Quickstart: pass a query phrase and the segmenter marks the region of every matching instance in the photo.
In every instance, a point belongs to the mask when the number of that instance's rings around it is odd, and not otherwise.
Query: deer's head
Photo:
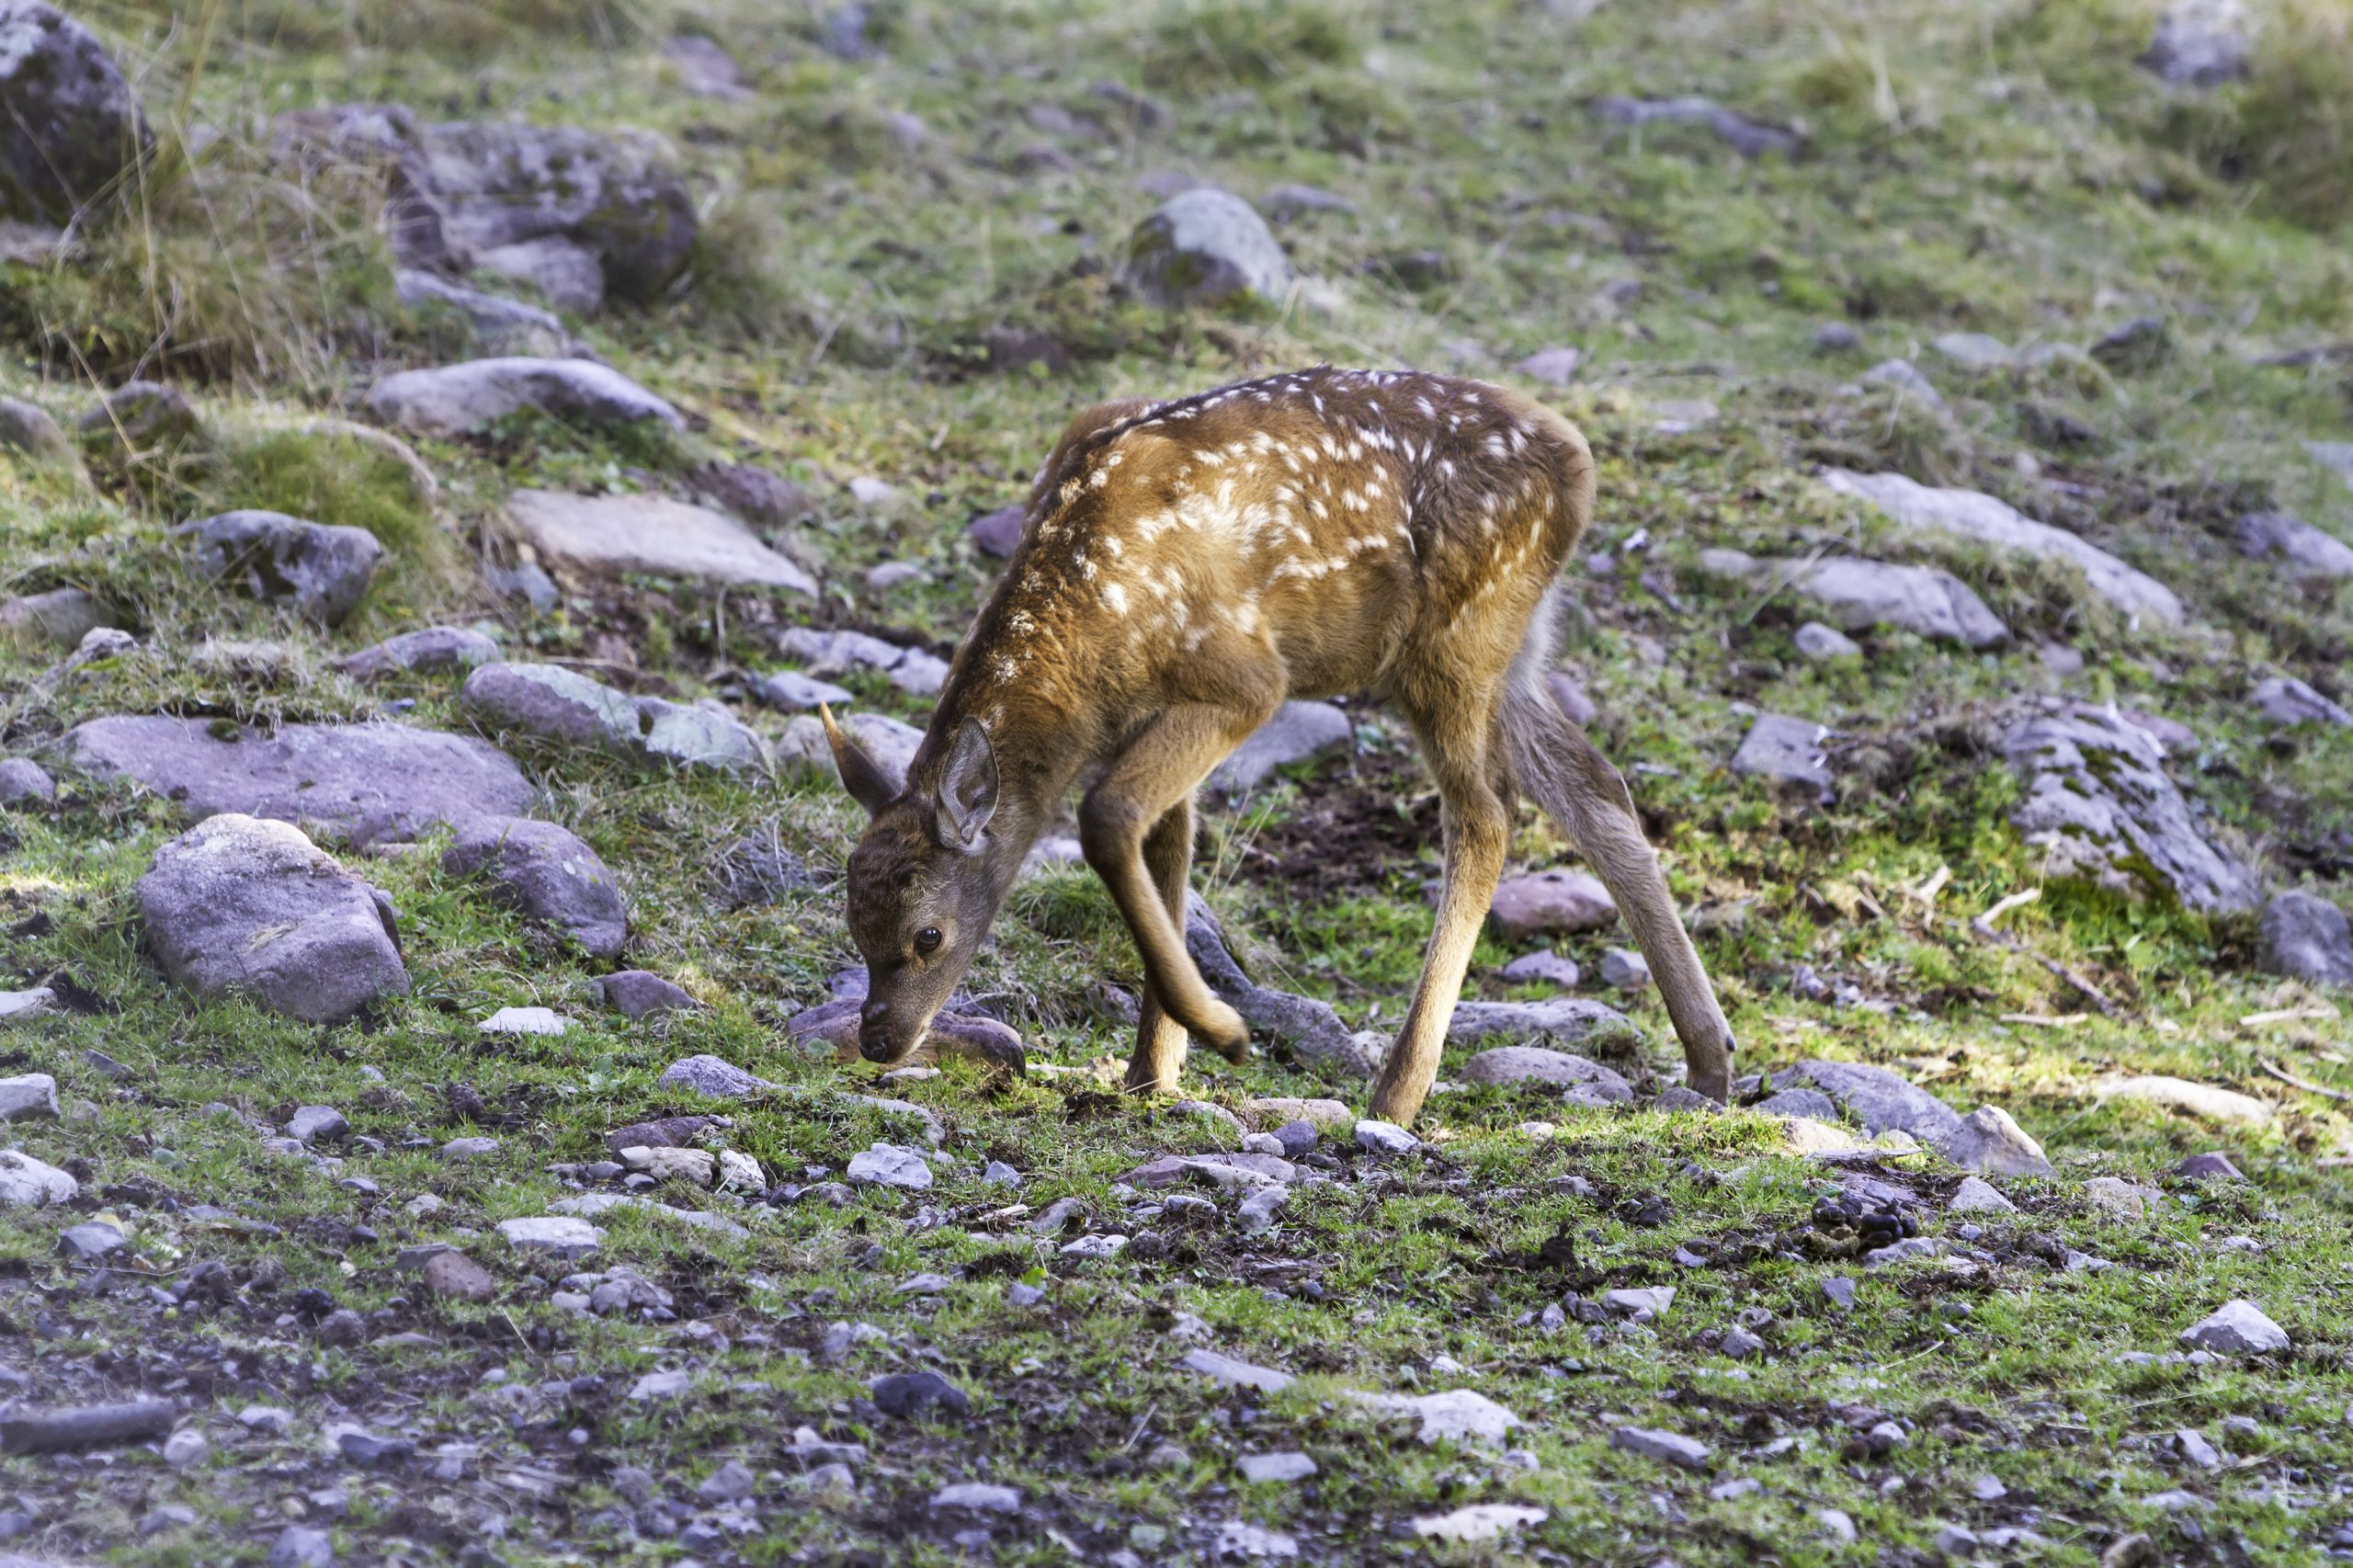
[[[834,757],[846,790],[870,812],[870,823],[847,861],[847,927],[869,969],[870,987],[861,1014],[860,1051],[868,1061],[886,1064],[901,1061],[915,1048],[971,963],[1002,896],[989,830],[998,800],[998,772],[988,733],[976,721],[963,723],[942,758],[915,769],[907,787],[900,787],[821,709]]]

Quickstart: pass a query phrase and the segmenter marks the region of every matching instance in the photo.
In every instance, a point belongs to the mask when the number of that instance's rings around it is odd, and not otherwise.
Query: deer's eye
[[[926,926],[918,932],[915,939],[915,949],[919,955],[929,955],[939,948],[943,939],[941,931],[937,926]]]

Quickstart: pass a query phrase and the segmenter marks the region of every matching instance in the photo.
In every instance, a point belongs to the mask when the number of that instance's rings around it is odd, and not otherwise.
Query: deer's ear
[[[970,852],[977,849],[998,801],[998,776],[992,745],[984,728],[976,721],[967,720],[959,731],[939,776],[937,795],[937,820],[943,846]]]
[[[847,791],[871,816],[878,815],[898,792],[894,785],[848,734],[838,726],[826,705],[821,704],[820,714],[842,783]]]

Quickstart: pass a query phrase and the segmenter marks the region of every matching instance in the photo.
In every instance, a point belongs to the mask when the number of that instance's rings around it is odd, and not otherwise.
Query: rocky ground
[[[0,1562],[2310,1562],[2353,1556],[2353,279],[2344,247],[2353,41],[2316,0],[1636,5],[955,6],[378,0],[335,7],[0,5]],[[1556,689],[1622,766],[1744,1047],[1735,1106],[1699,1102],[1608,894],[1531,816],[1479,952],[1438,1094],[1410,1131],[1355,1118],[1417,968],[1437,867],[1437,805],[1396,718],[1366,702],[1293,705],[1211,780],[1188,943],[1262,1047],[1244,1069],[1196,1058],[1182,1103],[1117,1094],[1139,975],[1115,914],[1067,837],[1049,838],[920,1064],[885,1076],[844,1056],[865,981],[841,924],[840,865],[856,828],[810,712],[832,701],[881,760],[904,767],[961,631],[1018,536],[1026,479],[1072,409],[1107,396],[1171,394],[1315,360],[1454,369],[1541,394],[1591,433],[1603,481]]]

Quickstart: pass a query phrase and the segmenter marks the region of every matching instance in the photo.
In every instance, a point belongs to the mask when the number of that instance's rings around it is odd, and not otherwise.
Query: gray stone
[[[1794,131],[1753,120],[1704,97],[1686,96],[1663,99],[1641,99],[1610,95],[1597,101],[1596,111],[1603,119],[1621,125],[1641,126],[1658,122],[1703,125],[1745,157],[1755,158],[1772,152],[1790,153],[1802,138]]]
[[[501,357],[398,372],[379,381],[365,396],[363,408],[377,422],[415,434],[446,437],[472,434],[529,408],[592,426],[626,426],[651,420],[676,429],[685,424],[676,408],[612,369],[588,360]]]
[[[338,625],[358,608],[384,550],[367,528],[324,525],[271,511],[244,508],[188,523],[174,529],[174,536],[192,540],[198,566],[215,577],[233,581],[257,599],[288,603],[324,626]]]
[[[509,1219],[498,1222],[497,1229],[502,1238],[515,1250],[544,1253],[561,1259],[578,1258],[597,1251],[604,1238],[603,1230],[582,1218],[567,1214]]]
[[[500,899],[533,921],[551,927],[577,943],[589,956],[610,959],[622,949],[628,936],[628,907],[611,870],[584,841],[556,824],[506,817],[481,817],[465,824],[441,858],[444,871],[455,877],[485,877],[496,889]]]
[[[559,665],[504,662],[483,665],[469,676],[460,694],[465,706],[484,722],[570,744],[596,746],[648,760],[711,767],[725,771],[758,770],[767,766],[767,746],[756,734],[725,713],[652,697],[631,697]]]
[[[1822,744],[1830,733],[1825,727],[1809,721],[1768,713],[1757,716],[1729,763],[1733,772],[1766,778],[1777,782],[1799,784],[1826,794],[1833,781]]]
[[[932,1495],[929,1506],[934,1512],[960,1512],[1008,1515],[1019,1513],[1022,1504],[1021,1493],[1012,1487],[995,1483],[966,1482],[943,1486]]]
[[[1262,1392],[1278,1392],[1290,1386],[1294,1380],[1286,1372],[1252,1364],[1211,1349],[1198,1347],[1188,1352],[1179,1362],[1180,1367],[1228,1387],[1248,1388]]]
[[[1602,983],[1620,991],[1637,991],[1650,988],[1653,979],[1648,961],[1638,949],[1613,947],[1605,951],[1599,971]]]
[[[2188,618],[2179,599],[2169,588],[2072,533],[2028,519],[2000,499],[1973,491],[1928,487],[1895,473],[1866,474],[1832,468],[1822,476],[1829,489],[1867,501],[1908,533],[1949,536],[1973,541],[2003,554],[2071,565],[2082,573],[2091,592],[2137,622],[2143,618],[2165,626],[2182,625]]]
[[[1189,305],[1220,306],[1252,298],[1264,302],[1281,303],[1295,279],[1289,259],[1257,212],[1237,196],[1206,186],[1173,197],[1139,225],[1131,239],[1125,270],[1126,281],[1146,302],[1166,310]]]
[[[1798,628],[1793,636],[1793,643],[1800,655],[1814,662],[1829,662],[1861,658],[1863,650],[1853,639],[1834,628],[1818,621],[1808,621]]]
[[[715,1212],[677,1208],[634,1193],[592,1192],[553,1201],[548,1206],[556,1215],[592,1219],[620,1209],[642,1213],[663,1221],[735,1240],[746,1239],[751,1233],[747,1228]]]
[[[436,823],[460,823],[481,814],[518,814],[529,809],[536,793],[509,757],[481,740],[386,723],[278,726],[274,732],[221,727],[202,719],[116,715],[82,723],[64,736],[63,753],[80,769],[100,779],[129,778],[174,801],[193,817],[233,811],[278,820],[324,824],[357,839],[407,837]]]
[[[1516,942],[1544,935],[1578,933],[1608,926],[1617,921],[1618,912],[1612,897],[1597,878],[1582,871],[1555,868],[1503,879],[1498,884],[1489,910],[1489,923],[1500,939]]]
[[[1459,1002],[1450,1019],[1447,1038],[1450,1042],[1466,1043],[1501,1036],[1521,1045],[1540,1040],[1572,1044],[1597,1038],[1630,1039],[1638,1032],[1623,1014],[1599,1002],[1583,998],[1556,997],[1528,1003]]]
[[[1758,1102],[1754,1108],[1763,1113],[1786,1118],[1802,1118],[1834,1124],[1839,1118],[1840,1113],[1836,1103],[1819,1090],[1798,1087],[1781,1089]]]
[[[1294,1483],[1316,1474],[1318,1468],[1311,1457],[1297,1451],[1242,1455],[1236,1462],[1244,1480],[1251,1484],[1276,1484]]]
[[[425,1290],[438,1298],[479,1303],[490,1301],[495,1294],[495,1280],[486,1269],[462,1253],[449,1249],[426,1260],[419,1276]]]
[[[2299,889],[2276,894],[2266,907],[2259,927],[2260,966],[2267,971],[2321,985],[2353,986],[2353,926],[2345,912],[2325,898]]]
[[[127,457],[167,452],[199,441],[204,434],[200,419],[186,394],[175,386],[136,379],[114,388],[75,421],[75,432],[88,452],[110,462]]]
[[[67,1227],[59,1233],[58,1250],[71,1261],[82,1263],[97,1262],[121,1250],[127,1244],[122,1231],[114,1224],[95,1221]]]
[[[487,1035],[560,1037],[567,1031],[569,1021],[545,1006],[504,1006],[476,1025],[478,1032]]]
[[[270,1011],[313,1023],[340,1023],[382,996],[406,994],[410,987],[387,903],[369,885],[347,873],[292,825],[236,813],[217,814],[159,848],[137,888],[151,946],[167,974],[201,999],[242,993]]]
[[[1574,989],[1580,983],[1581,971],[1574,961],[1554,952],[1541,951],[1523,955],[1508,963],[1499,971],[1501,980],[1510,984],[1548,984],[1563,990]]]
[[[637,1019],[669,1012],[699,1010],[702,1005],[682,988],[664,977],[643,970],[629,970],[604,976],[595,982],[605,1005],[631,1018]]]
[[[2043,854],[2043,872],[2055,879],[2080,878],[2131,897],[2167,893],[2191,908],[2212,912],[2251,910],[2261,903],[2261,888],[2248,869],[2201,834],[2188,801],[2162,770],[2162,752],[2152,737],[2109,710],[2079,705],[2020,719],[2004,738],[2004,752],[2024,788],[2024,797],[2012,811],[2011,823]]]
[[[85,589],[69,586],[10,598],[0,604],[0,631],[68,649],[75,648],[89,633],[102,628],[107,618],[97,599]]]
[[[710,1097],[734,1099],[756,1097],[775,1091],[779,1087],[714,1055],[699,1054],[682,1059],[665,1069],[657,1080],[657,1087],[689,1090]]]
[[[37,404],[10,397],[0,397],[0,451],[11,451],[41,464],[63,463],[74,456],[74,447],[54,419]]]
[[[2101,1176],[2089,1178],[2084,1184],[2084,1198],[2093,1208],[2110,1219],[2138,1220],[2145,1216],[2151,1192],[2133,1183],[2115,1176]]]
[[[2017,1213],[2017,1206],[1989,1183],[1975,1175],[1963,1178],[1948,1205],[1949,1211],[1958,1213],[1984,1212]]]
[[[2138,62],[2174,87],[2212,87],[2245,73],[2249,47],[2249,23],[2244,0],[2175,0],[2159,17],[2150,46]]]
[[[1627,1426],[1615,1428],[1611,1435],[1611,1447],[1688,1470],[1705,1470],[1713,1453],[1710,1446],[1696,1439],[1667,1431]]]
[[[2305,723],[2323,723],[2342,727],[2353,727],[2353,713],[2323,695],[2304,681],[2291,677],[2271,677],[2257,684],[2247,699],[2257,713],[2273,723],[2289,726]]]
[[[0,760],[0,805],[21,806],[28,803],[45,804],[56,801],[56,788],[53,778],[38,764],[28,758],[13,757]]]
[[[475,268],[532,290],[554,308],[587,315],[600,310],[605,299],[605,284],[597,256],[585,246],[561,237],[544,237],[488,248],[472,256]]]
[[[2242,554],[2259,559],[2278,559],[2300,574],[2341,580],[2353,577],[2353,548],[2291,514],[2273,511],[2249,514],[2239,518],[2235,526],[2236,543]]]
[[[1935,568],[1893,564],[1857,557],[1832,557],[1817,561],[1754,558],[1733,550],[1712,549],[1702,552],[1699,564],[1706,572],[1762,589],[1787,590],[1818,604],[1847,632],[1886,625],[1930,639],[1955,642],[1981,650],[2004,646],[2011,641],[2011,632],[1972,589],[1950,574]]]
[[[1258,1189],[1244,1199],[1237,1209],[1237,1227],[1245,1234],[1260,1234],[1272,1228],[1278,1212],[1289,1201],[1290,1190],[1279,1184]]]
[[[1267,216],[1278,221],[1290,221],[1311,212],[1353,213],[1357,210],[1355,203],[1332,192],[1303,184],[1282,183],[1269,188],[1258,204]]]
[[[1899,358],[1880,361],[1858,379],[1863,385],[1883,385],[1894,389],[1900,400],[1906,399],[1916,403],[1938,414],[1946,413],[1948,405],[1931,381],[1910,361]]]
[[[2222,1456],[2202,1434],[2191,1428],[2179,1428],[2174,1433],[2172,1440],[2175,1450],[2186,1462],[2199,1469],[2209,1470],[2219,1469],[2224,1461]]]
[[[1500,1446],[1513,1428],[1522,1424],[1519,1417],[1487,1397],[1469,1389],[1456,1389],[1415,1397],[1349,1391],[1349,1400],[1384,1413],[1412,1415],[1418,1420],[1417,1438],[1426,1444],[1450,1442],[1460,1445]]]
[[[836,674],[856,666],[884,673],[896,686],[917,695],[936,695],[944,684],[949,666],[946,662],[924,649],[906,647],[853,631],[825,631],[809,628],[790,628],[781,634],[779,645],[787,655],[800,659],[818,675]]]
[[[297,1108],[286,1123],[284,1134],[303,1144],[338,1142],[349,1133],[349,1124],[343,1113],[332,1107],[307,1105]]]
[[[1566,1103],[1591,1106],[1630,1103],[1633,1097],[1631,1087],[1621,1075],[1607,1067],[1580,1057],[1540,1047],[1512,1046],[1481,1051],[1462,1065],[1460,1075],[1464,1082],[1487,1085],[1536,1084],[1559,1087]]]
[[[2290,1336],[2252,1301],[2236,1298],[2180,1334],[2181,1342],[2194,1349],[2201,1349],[2219,1354],[2255,1354],[2285,1350],[2290,1346]]]
[[[1353,727],[1345,712],[1327,702],[1290,701],[1212,770],[1205,785],[1211,792],[1230,798],[1244,795],[1260,786],[1280,767],[1347,754],[1353,740]]]
[[[56,1119],[60,1115],[54,1077],[47,1074],[25,1074],[0,1079],[0,1123],[28,1119]]]
[[[1830,322],[1817,328],[1811,341],[1816,352],[1827,354],[1854,352],[1862,346],[1862,336],[1859,330],[1850,324],[1843,322]]]
[[[2353,442],[2308,441],[2304,444],[2307,452],[2313,460],[2333,472],[2349,484],[2353,484]]]
[[[816,582],[803,567],[767,546],[745,525],[719,511],[659,495],[629,494],[592,496],[522,489],[509,498],[507,515],[519,535],[533,546],[542,562],[586,574],[634,573],[784,589],[808,597],[816,594]]]
[[[0,1208],[37,1207],[72,1202],[79,1192],[77,1181],[68,1173],[16,1150],[0,1150]]]
[[[324,1528],[290,1524],[278,1536],[272,1545],[267,1559],[268,1568],[330,1568],[335,1560],[331,1533]]]
[[[2226,1154],[2218,1150],[2187,1156],[2175,1165],[2173,1174],[2190,1180],[2202,1181],[2216,1179],[2245,1180],[2244,1175]]]
[[[1980,333],[1958,332],[1939,335],[1930,344],[1944,358],[1965,369],[1981,371],[2008,368],[2016,362],[2016,355],[2008,345],[1988,335]]]
[[[1862,1261],[1866,1268],[1877,1269],[1913,1260],[1940,1256],[1947,1250],[1945,1243],[1935,1238],[1916,1236],[1904,1239],[1862,1254]]]
[[[1601,1305],[1611,1313],[1639,1323],[1649,1323],[1664,1317],[1670,1309],[1678,1290],[1673,1285],[1643,1288],[1620,1288],[1604,1292],[1600,1299]]]
[[[1412,1154],[1422,1151],[1427,1146],[1417,1138],[1394,1123],[1368,1119],[1357,1121],[1352,1135],[1360,1148],[1374,1153],[1399,1156]]]
[[[1020,542],[1026,523],[1026,507],[1015,505],[972,517],[967,527],[967,533],[976,547],[986,554],[1000,559],[1010,558]]]
[[[1538,351],[1518,361],[1515,369],[1532,379],[1555,387],[1570,385],[1586,358],[1583,351],[1574,347],[1559,347]]]
[[[2144,1104],[2224,1125],[2267,1126],[2275,1117],[2271,1106],[2249,1095],[2165,1075],[2138,1075],[2101,1079],[2092,1086],[2096,1098],[2103,1103],[2113,1098]]]
[[[789,711],[808,711],[824,705],[844,705],[853,700],[853,694],[843,687],[793,670],[781,670],[758,678],[752,687],[753,694],[766,705]]]
[[[895,788],[903,785],[907,771],[925,737],[925,732],[903,722],[878,713],[854,713],[836,720]],[[802,715],[789,722],[777,751],[779,766],[813,771],[825,778],[838,778],[822,722],[813,716]]]
[[[499,657],[496,641],[483,632],[454,627],[431,627],[396,635],[335,661],[335,667],[347,676],[366,684],[398,673],[423,674],[472,669]]]
[[[929,1189],[934,1180],[930,1166],[918,1150],[879,1142],[851,1157],[845,1173],[853,1184],[915,1190]]]
[[[1997,1177],[2052,1176],[2054,1169],[2040,1145],[2002,1108],[1986,1105],[1962,1119],[1955,1131],[1938,1147],[1949,1161],[1961,1168]]]
[[[396,295],[401,303],[430,312],[440,312],[464,324],[468,349],[482,354],[562,358],[578,353],[579,345],[556,314],[529,303],[448,281],[429,272],[404,267],[395,274]]]
[[[1328,1004],[1256,984],[1243,971],[1229,950],[1215,916],[1198,894],[1188,894],[1186,927],[1187,949],[1213,992],[1237,1010],[1256,1036],[1285,1045],[1304,1061],[1327,1065],[1352,1077],[1370,1077],[1376,1066],[1368,1052]]]
[[[1943,1149],[1959,1134],[1962,1119],[1943,1102],[1888,1070],[1869,1064],[1813,1060],[1799,1062],[1791,1074],[1820,1088],[1873,1135],[1892,1130],[1905,1131],[1931,1148]]]
[[[88,28],[40,0],[0,0],[0,221],[49,225],[71,224],[82,209],[115,194],[152,148],[153,141],[135,95],[118,65]]]

